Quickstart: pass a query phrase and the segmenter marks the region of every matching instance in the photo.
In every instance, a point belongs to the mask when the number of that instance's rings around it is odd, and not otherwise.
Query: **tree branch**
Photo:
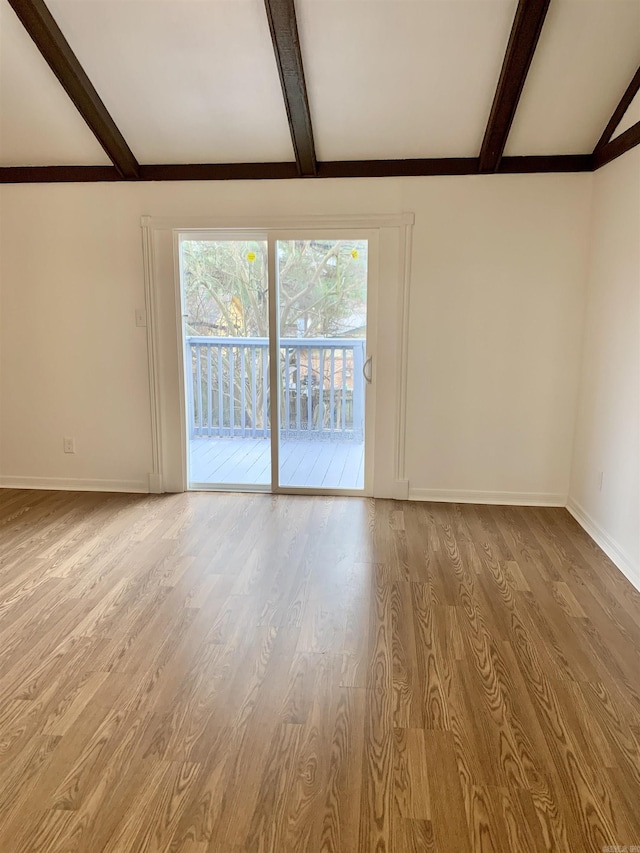
[[[304,298],[313,288],[318,281],[321,274],[330,258],[337,255],[339,248],[339,243],[335,243],[325,255],[320,262],[312,278],[305,288],[301,291],[292,295],[287,301],[281,313],[281,326],[285,328],[289,320],[289,313],[292,305],[298,300]]]

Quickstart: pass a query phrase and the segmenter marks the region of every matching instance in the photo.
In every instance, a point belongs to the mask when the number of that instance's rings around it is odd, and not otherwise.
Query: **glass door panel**
[[[224,487],[271,487],[271,469],[269,391],[269,302],[267,241],[251,239],[199,239],[183,238],[180,243],[180,260],[184,329],[189,488]]]
[[[279,487],[356,490],[364,488],[364,451],[368,240],[292,239],[276,241],[279,338]]]

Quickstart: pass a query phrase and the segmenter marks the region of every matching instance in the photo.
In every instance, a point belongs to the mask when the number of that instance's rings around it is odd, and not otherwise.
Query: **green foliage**
[[[367,241],[290,240],[278,242],[278,267],[281,337],[318,337],[363,336],[366,318]],[[187,334],[198,335],[268,337],[267,243],[263,241],[195,240],[182,242],[182,267],[187,319]]]

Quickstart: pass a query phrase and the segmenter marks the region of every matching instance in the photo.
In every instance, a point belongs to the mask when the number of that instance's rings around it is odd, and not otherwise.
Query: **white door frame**
[[[181,235],[215,234],[218,239],[250,234],[253,239],[284,239],[310,232],[319,239],[323,233],[338,237],[365,231],[377,256],[376,263],[369,262],[368,279],[375,302],[367,319],[368,339],[378,344],[374,365],[376,382],[367,390],[366,426],[374,433],[366,441],[365,448],[370,447],[365,468],[365,489],[354,494],[407,499],[408,485],[405,470],[405,438],[410,260],[413,213],[395,215],[279,217],[257,221],[248,218],[216,219],[163,218],[142,217],[151,416],[152,470],[149,475],[149,488],[151,492],[184,491],[187,487],[186,404],[184,390],[183,328],[178,243]],[[353,493],[345,490],[300,489],[287,487],[273,490],[278,492],[347,495]],[[269,252],[270,263],[275,266],[275,252]],[[175,462],[180,448],[180,466]],[[176,356],[181,367],[176,371]],[[179,424],[175,419],[179,409]]]

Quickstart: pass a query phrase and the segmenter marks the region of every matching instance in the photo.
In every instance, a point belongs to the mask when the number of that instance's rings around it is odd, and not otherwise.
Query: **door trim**
[[[141,217],[141,225],[154,230],[205,231],[214,230],[236,232],[276,230],[280,231],[322,228],[343,230],[350,228],[368,230],[387,227],[399,227],[403,225],[413,225],[416,217],[412,211],[398,214],[346,215],[268,216],[191,217],[154,217],[147,215]]]

